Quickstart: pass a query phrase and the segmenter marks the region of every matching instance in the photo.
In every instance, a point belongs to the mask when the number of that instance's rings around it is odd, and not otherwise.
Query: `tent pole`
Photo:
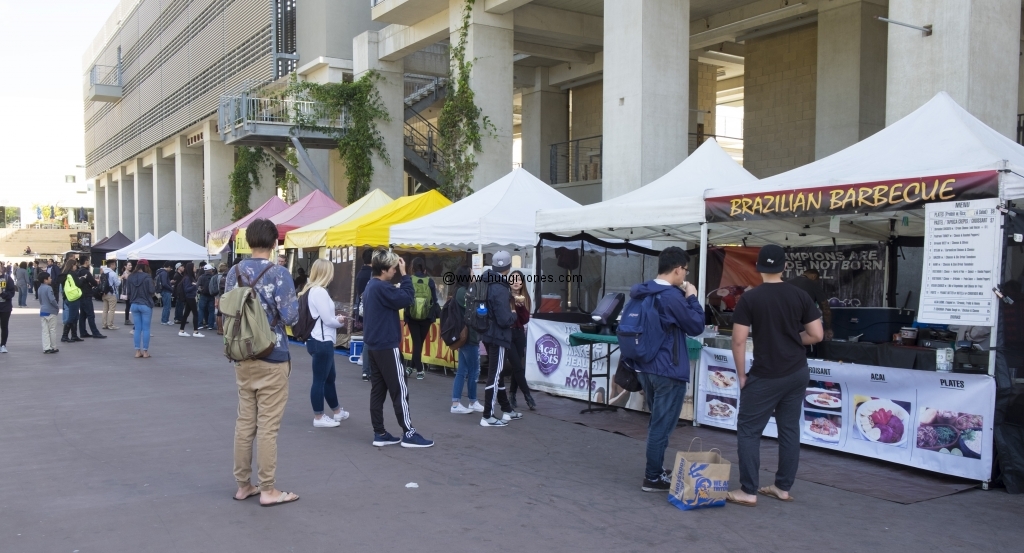
[[[703,309],[705,306],[706,282],[707,257],[708,253],[708,233],[707,222],[701,223],[700,240],[700,252],[698,280],[698,300]]]

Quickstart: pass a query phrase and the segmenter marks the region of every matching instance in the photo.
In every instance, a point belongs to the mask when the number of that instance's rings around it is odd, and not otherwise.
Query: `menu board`
[[[918,322],[980,326],[994,326],[998,307],[997,299],[992,289],[997,283],[997,255],[996,246],[1001,218],[998,209],[998,198],[926,204],[925,256],[918,316]]]
[[[862,365],[809,359],[810,376],[804,395],[800,425],[801,443],[865,456],[942,473],[983,481],[991,479],[995,392],[994,379],[986,375],[944,373]],[[704,347],[698,373],[696,401],[697,420],[700,424],[736,430],[741,394],[731,350]],[[762,433],[766,436],[778,437],[776,422],[773,416]],[[747,367],[752,365],[752,354],[748,354]]]

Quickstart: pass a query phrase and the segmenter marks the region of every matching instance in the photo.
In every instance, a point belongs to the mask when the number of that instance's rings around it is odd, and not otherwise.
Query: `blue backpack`
[[[635,299],[631,299],[624,308],[617,330],[620,350],[620,357],[645,363],[653,361],[662,345],[668,336],[661,322],[657,298],[658,294],[652,294],[639,301]]]

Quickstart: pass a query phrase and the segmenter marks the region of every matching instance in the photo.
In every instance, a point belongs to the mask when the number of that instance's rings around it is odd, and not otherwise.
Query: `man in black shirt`
[[[823,337],[821,314],[808,294],[796,287],[787,285],[780,279],[785,263],[785,252],[779,245],[767,245],[760,250],[756,267],[764,283],[742,295],[733,316],[732,349],[741,391],[737,427],[737,435],[741,490],[728,492],[727,501],[754,507],[758,493],[785,501],[791,501],[790,490],[794,482],[799,460],[799,443],[802,404],[810,376],[806,356],[806,346],[818,343]],[[773,486],[758,487],[760,441],[763,431],[773,414],[777,424],[779,448],[779,466]],[[753,327],[754,357],[749,376],[745,370],[746,340]]]
[[[76,283],[82,289],[82,297],[80,303],[80,316],[78,322],[80,336],[84,338],[88,337],[100,339],[107,338],[100,333],[95,322],[95,316],[92,291],[98,284],[92,273],[90,264],[91,260],[89,255],[84,255],[79,258],[80,263],[80,267],[75,274]],[[91,330],[91,334],[87,333],[87,330]]]
[[[806,291],[821,311],[824,329],[824,340],[832,340],[831,313],[828,298],[820,282],[820,273],[815,269],[811,268],[804,271],[802,275],[792,279],[786,282]]]

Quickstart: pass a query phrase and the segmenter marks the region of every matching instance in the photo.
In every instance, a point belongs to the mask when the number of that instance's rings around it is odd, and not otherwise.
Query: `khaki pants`
[[[41,318],[42,334],[42,343],[44,351],[47,351],[53,349],[57,349],[58,339],[58,325],[59,317],[55,314],[51,314]]]
[[[106,294],[102,296],[104,305],[102,317],[102,328],[106,329],[114,327],[114,320],[118,297],[114,294]]]
[[[234,475],[240,487],[250,483],[253,445],[254,438],[257,445],[258,486],[265,492],[274,488],[277,457],[277,436],[288,396],[288,380],[291,369],[290,362],[272,363],[260,360],[249,360],[235,363],[237,388],[239,399],[234,439]]]

